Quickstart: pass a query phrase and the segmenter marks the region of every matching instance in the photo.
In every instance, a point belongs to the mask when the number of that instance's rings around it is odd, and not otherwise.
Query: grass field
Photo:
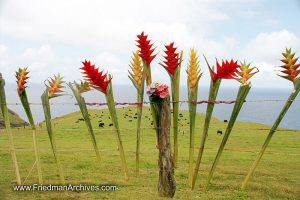
[[[15,178],[10,155],[8,149],[8,138],[3,129],[0,133],[0,199],[94,199],[160,199],[157,194],[158,170],[157,164],[158,152],[156,145],[156,138],[154,130],[148,129],[143,130],[141,134],[141,152],[140,177],[135,177],[135,170],[136,119],[134,118],[135,108],[118,108],[118,113],[127,162],[130,172],[130,180],[125,183],[120,161],[115,134],[113,131],[107,110],[89,110],[101,154],[102,164],[97,164],[91,141],[85,126],[84,121],[78,120],[81,116],[80,112],[73,113],[53,120],[54,130],[57,135],[57,143],[67,183],[76,184],[117,185],[119,189],[115,191],[87,192],[34,192],[30,191],[16,192],[12,190],[12,183]],[[247,172],[263,142],[268,132],[269,127],[261,124],[244,122],[237,122],[226,147],[208,192],[203,192],[203,186],[206,180],[208,172],[223,136],[216,134],[217,130],[225,130],[227,124],[216,119],[212,120],[201,167],[194,192],[190,190],[187,183],[189,136],[188,111],[180,111],[183,115],[180,119],[180,128],[183,132],[179,133],[179,152],[178,167],[175,172],[177,185],[176,192],[174,199],[300,199],[300,131],[289,131],[282,129],[276,133],[260,163],[253,178],[250,182],[248,190],[244,191],[240,190],[241,184]],[[13,132],[22,181],[25,179],[34,162],[34,157],[31,133],[31,129],[15,128]],[[56,172],[56,167],[44,123],[42,128],[38,127],[38,144],[40,149],[44,184],[59,184],[59,178]],[[197,114],[196,148],[199,146],[204,114]],[[142,127],[151,127],[150,112],[147,107],[144,111]],[[35,168],[24,184],[38,183]],[[103,128],[98,128],[99,119],[106,124]],[[128,118],[123,117],[127,112]],[[197,148],[194,155],[198,154]]]

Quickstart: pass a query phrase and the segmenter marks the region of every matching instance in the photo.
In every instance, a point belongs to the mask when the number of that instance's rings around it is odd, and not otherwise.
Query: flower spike
[[[240,71],[236,73],[240,77],[235,79],[241,82],[239,83],[246,84],[250,78],[254,75],[259,72],[258,68],[255,67],[251,68],[250,67],[250,63],[248,64],[244,61],[245,62],[240,62],[240,66],[239,67]],[[255,69],[258,71],[253,72],[252,73],[253,69]]]
[[[156,56],[157,55],[152,55],[155,49],[156,48],[152,48],[153,44],[150,44],[150,40],[147,40],[148,35],[145,35],[143,31],[140,35],[137,35],[138,39],[137,42],[138,42],[139,52],[140,57],[145,61],[147,66],[149,67],[152,61]]]
[[[61,94],[56,94],[59,93],[64,92],[60,89],[63,88],[62,84],[64,83],[63,78],[59,73],[56,77],[54,74],[54,78],[49,78],[52,80],[48,80],[49,86],[47,86],[49,91],[49,98],[53,98],[59,96],[61,96]]]
[[[85,78],[91,86],[105,94],[106,94],[106,90],[108,85],[111,81],[111,78],[107,79],[107,74],[103,74],[103,70],[99,72],[99,68],[95,68],[95,65],[92,65],[90,61],[86,61],[82,62],[84,66],[81,68],[79,69],[83,70],[83,74],[85,75]]]
[[[237,68],[241,67],[237,64],[237,61],[234,62],[232,59],[229,63],[226,59],[225,63],[222,59],[222,65],[220,65],[216,58],[216,60],[217,72],[214,72],[209,66],[209,68],[211,75],[213,81],[216,81],[218,79],[232,79],[236,77],[236,73],[238,72]]]
[[[279,75],[279,76],[291,81],[295,84],[295,81],[300,72],[300,70],[298,69],[300,65],[300,63],[296,64],[298,58],[294,58],[295,54],[296,53],[291,53],[291,48],[289,49],[286,48],[286,52],[281,54],[284,56],[284,59],[280,60],[285,64],[279,67],[285,68],[281,71],[281,72],[287,75]]]
[[[164,46],[166,47],[166,50],[164,51],[166,54],[167,55],[163,57],[167,60],[163,62],[165,63],[165,65],[161,64],[168,72],[170,75],[174,76],[174,72],[179,65],[180,64],[179,53],[177,53],[175,52],[177,48],[174,47],[174,42],[173,42],[168,45]]]
[[[200,67],[198,58],[196,50],[193,47],[190,51],[190,57],[189,61],[188,68],[186,71],[188,76],[188,86],[191,92],[197,85],[198,81],[200,78],[202,74],[201,72],[200,74]]]
[[[90,87],[90,85],[87,80],[83,81],[81,79],[80,83],[78,83],[74,81],[74,83],[76,87],[80,94],[81,93],[87,92],[93,89]]]
[[[131,73],[128,69],[129,75],[130,73],[129,77],[133,82],[136,86],[136,87],[140,88],[142,86],[143,68],[141,64],[141,60],[139,55],[138,52],[138,51],[134,52],[133,53],[132,61],[130,61],[130,67],[132,72]]]
[[[23,69],[21,68],[20,67],[16,73],[17,83],[17,89],[19,94],[20,94],[24,91],[26,87],[25,84],[28,82],[26,81],[29,77],[27,76],[29,72],[27,72],[28,67],[27,69],[27,67],[23,68]]]

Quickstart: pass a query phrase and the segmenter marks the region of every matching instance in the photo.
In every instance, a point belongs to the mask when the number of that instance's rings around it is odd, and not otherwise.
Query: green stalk
[[[112,88],[112,83],[110,82],[107,87],[106,94],[106,99],[111,117],[116,133],[117,140],[118,142],[118,146],[120,154],[121,162],[125,175],[125,180],[127,181],[129,179],[128,170],[126,162],[125,155],[121,138],[120,128],[119,127],[117,115],[115,107],[115,105]]]
[[[205,190],[207,190],[210,182],[212,178],[220,158],[228,139],[233,127],[239,113],[248,94],[251,88],[251,83],[249,83],[240,86],[236,99],[236,101],[231,115],[230,120],[227,126],[226,131],[225,133],[214,161],[209,173],[206,185]]]
[[[198,173],[199,170],[202,157],[207,136],[210,122],[214,107],[214,103],[208,103],[207,106],[205,121],[203,131],[201,140],[200,145],[200,147],[197,160],[193,178],[192,185],[192,191],[194,188]],[[221,81],[221,79],[214,80],[216,81],[211,80],[209,96],[209,101],[213,101],[216,100],[216,99]]]
[[[136,153],[136,176],[140,175],[139,174],[139,167],[140,155],[139,157],[140,153],[140,135],[141,121],[142,117],[143,103],[142,105],[143,101],[143,94],[144,92],[140,93],[142,94],[138,93],[137,95],[138,103],[142,103],[140,104],[138,104],[137,111],[138,115],[137,124],[137,136]],[[144,90],[143,88],[142,90]]]
[[[56,145],[55,135],[53,132],[53,130],[51,120],[51,115],[49,101],[48,92],[48,88],[46,88],[46,89],[42,95],[41,97],[44,113],[47,130],[51,145],[54,156],[56,163],[60,179],[61,184],[64,185],[65,185],[65,181],[64,177],[63,172],[59,158]]]
[[[151,70],[150,65],[148,67],[145,61],[143,60],[142,59],[143,64],[144,74],[146,82],[146,86],[150,86],[150,85],[152,82],[151,74]],[[157,146],[158,144],[158,136],[159,132],[156,127],[157,127],[157,126],[156,122],[157,124],[156,116],[153,103],[151,103],[150,98],[149,96],[150,106],[150,107],[153,123],[153,125],[156,132],[157,140]],[[147,78],[148,76],[148,80]]]
[[[174,167],[176,167],[178,158],[178,123],[179,105],[179,98],[180,94],[179,90],[180,76],[180,70],[181,66],[179,65],[175,71],[174,73],[174,77],[171,77],[171,88],[172,92],[173,110],[173,121],[174,145]],[[182,53],[181,55],[181,59],[182,59]],[[181,64],[181,60],[180,61]]]
[[[96,158],[98,162],[98,164],[101,164],[100,154],[99,151],[96,139],[91,123],[86,105],[85,100],[81,95],[79,91],[73,87],[71,82],[68,83],[70,84],[66,84],[69,86],[73,93],[76,99],[81,112],[88,130],[90,136],[94,149],[96,156]]]
[[[171,87],[172,94],[173,110],[173,120],[174,146],[174,167],[176,167],[178,158],[178,122],[179,106],[180,86],[180,72],[183,54],[183,51],[181,51],[179,57],[179,64],[177,68],[175,69],[174,74],[168,73],[170,77]],[[161,66],[165,67],[164,65],[160,63]]]
[[[18,185],[21,185],[21,181],[18,164],[17,160],[16,153],[14,145],[12,132],[10,126],[10,120],[7,106],[6,101],[5,91],[4,87],[5,85],[5,81],[2,77],[2,75],[0,72],[0,101],[2,114],[5,122],[5,125],[6,131],[9,137],[9,145],[10,151],[12,158],[13,163],[15,170],[16,177],[16,181]]]
[[[280,113],[275,122],[270,130],[268,135],[261,149],[251,167],[243,183],[241,188],[244,190],[248,185],[248,183],[254,172],[266,149],[271,140],[272,137],[280,123],[283,118],[287,112],[293,102],[297,96],[300,90],[300,78],[297,78],[295,81],[295,87],[293,91],[286,102]]]
[[[194,143],[195,131],[196,113],[197,104],[194,103],[192,103],[197,101],[198,91],[198,81],[193,91],[190,91],[189,85],[188,88],[188,98],[189,104],[188,102],[189,110],[190,128],[190,135],[189,154],[189,173],[188,178],[189,186],[192,187],[193,173],[194,152]],[[198,80],[199,82],[199,79]]]
[[[39,151],[37,143],[37,140],[36,129],[34,121],[31,110],[29,104],[25,88],[20,95],[19,93],[20,100],[27,116],[27,117],[32,129],[33,143],[35,155],[37,167],[38,176],[39,184],[42,184],[43,182],[42,177],[42,173],[40,160]]]
[[[146,85],[149,86],[152,82],[151,71],[150,64],[148,67],[145,61],[143,60],[142,60],[144,72],[145,77],[146,81]]]

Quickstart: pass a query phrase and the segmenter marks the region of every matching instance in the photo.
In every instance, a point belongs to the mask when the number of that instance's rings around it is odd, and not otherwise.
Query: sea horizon
[[[257,88],[253,87],[250,91],[236,121],[247,122],[254,122],[272,126],[287,99],[292,91],[292,89],[288,88],[272,89],[274,88]],[[51,110],[52,118],[59,117],[74,112],[79,111],[78,107],[70,89],[66,86],[65,90],[67,95],[62,96],[51,100]],[[30,103],[34,103],[31,107],[34,119],[36,123],[44,121],[44,117],[40,97],[46,87],[42,84],[30,84],[30,87],[26,88],[28,98]],[[7,83],[5,88],[8,107],[19,115],[23,119],[27,121],[25,113],[21,105],[16,89],[16,84],[11,83]],[[286,115],[283,119],[279,127],[294,130],[300,130],[300,124],[297,119],[297,109],[299,112],[300,106],[300,99],[298,96],[292,105]],[[133,86],[125,85],[113,85],[114,96],[116,102],[136,102],[136,90]],[[220,120],[229,120],[232,110],[234,104],[216,104],[212,115]],[[221,85],[217,99],[218,100],[235,100],[238,91],[238,87],[222,87]],[[105,96],[96,90],[83,94],[87,102],[105,102]],[[208,99],[209,86],[199,86],[198,91],[198,101]],[[180,101],[187,101],[187,91],[185,86],[180,88]],[[197,112],[205,113],[207,104],[199,104],[197,107]],[[188,103],[180,103],[180,110],[188,110]],[[101,107],[89,106],[88,109],[99,109],[106,108],[105,106]],[[144,101],[149,101],[145,94]]]

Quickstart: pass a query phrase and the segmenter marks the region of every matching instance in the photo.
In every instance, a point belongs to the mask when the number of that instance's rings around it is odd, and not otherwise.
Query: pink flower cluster
[[[154,95],[155,96],[162,98],[166,98],[168,95],[168,87],[167,85],[155,82],[153,83],[149,86],[147,88],[147,95],[150,96]]]

